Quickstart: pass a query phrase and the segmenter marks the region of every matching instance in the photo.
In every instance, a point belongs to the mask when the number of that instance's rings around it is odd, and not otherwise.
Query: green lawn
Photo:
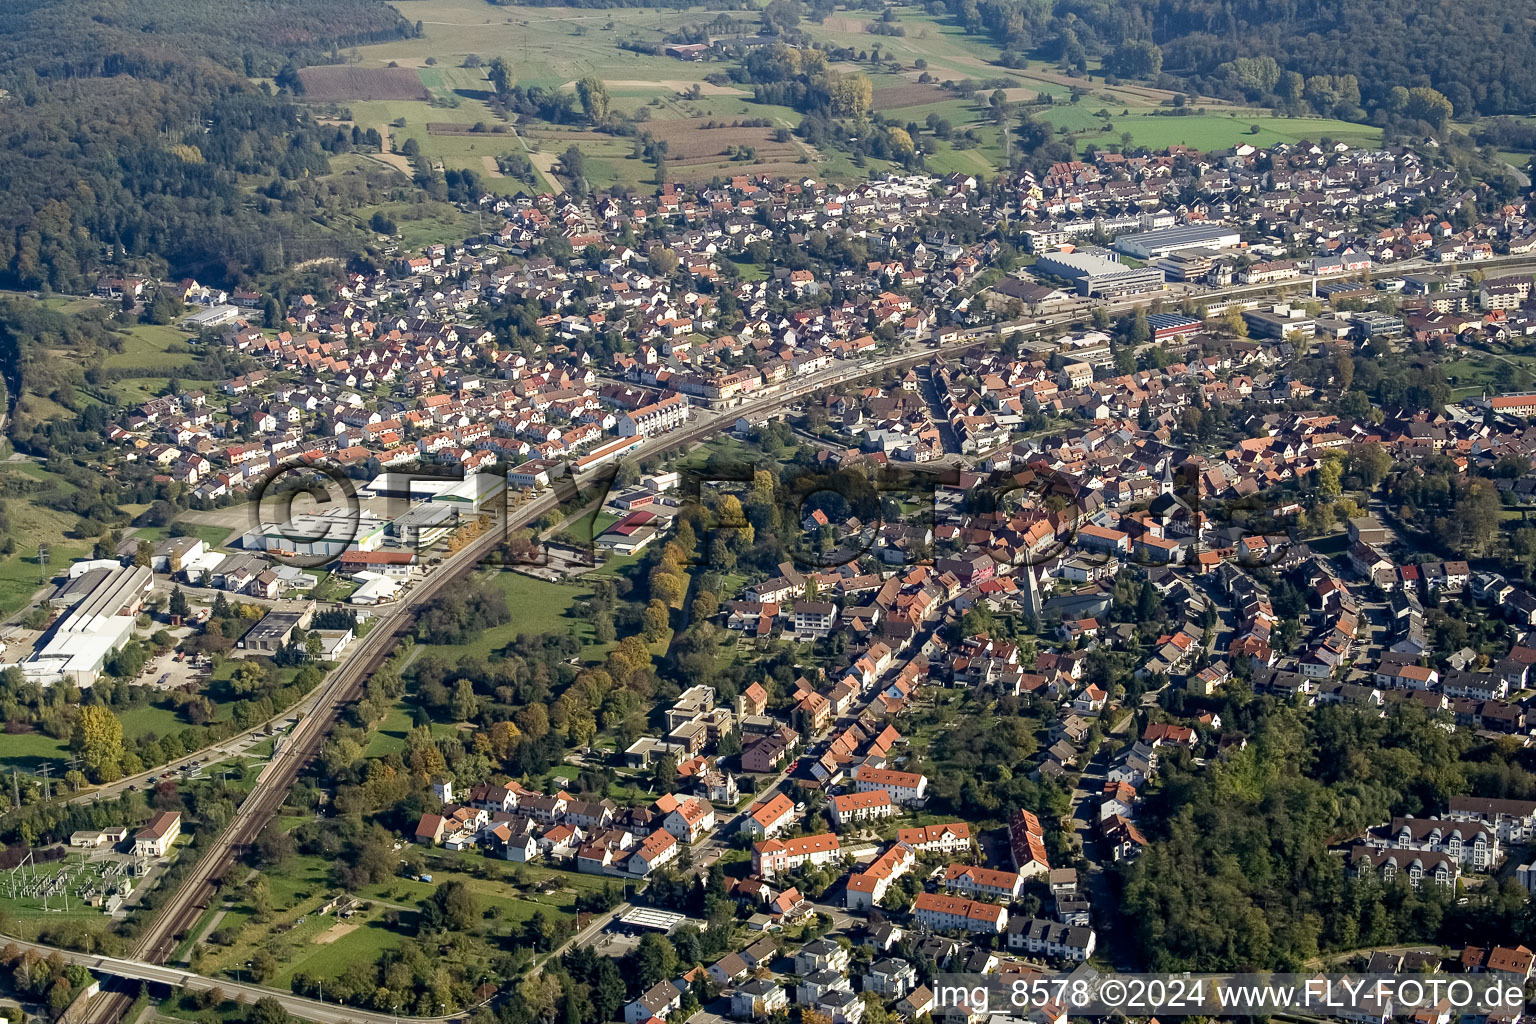
[[[378,758],[404,749],[406,737],[415,724],[414,706],[399,704],[392,708],[372,735],[364,756]],[[457,734],[460,730],[452,723],[432,723],[431,727],[434,737],[449,737]]]
[[[1519,170],[1524,171],[1530,163],[1533,157],[1531,152],[1502,150],[1497,152],[1497,157]]]
[[[127,377],[114,381],[109,385],[108,390],[113,400],[123,405],[136,405],[165,393],[171,375],[168,370],[164,375]],[[179,377],[181,388],[188,390],[197,389],[212,391],[217,390],[217,382]]]
[[[310,948],[302,951],[288,967],[278,973],[270,984],[287,989],[293,976],[301,970],[308,975],[324,978],[339,977],[354,962],[374,963],[384,951],[398,948],[404,936],[383,922],[383,910],[376,908],[343,921],[333,916],[312,916],[295,930],[303,932],[293,938],[307,940]],[[322,940],[339,932],[347,932],[329,941]]]
[[[55,739],[39,732],[0,735],[0,769],[14,767],[24,771],[34,771],[45,762],[54,764],[54,777],[59,777],[65,769],[61,763],[72,758],[68,739]],[[142,737],[152,734],[158,737],[179,733],[190,726],[169,704],[168,698],[164,703],[139,705],[118,712],[117,716],[122,723],[124,737],[130,747]],[[231,704],[215,704],[215,721],[229,720],[233,709]]]
[[[1286,118],[1254,114],[1246,111],[1216,112],[1178,117],[1139,112],[1124,115],[1114,109],[1108,122],[1089,113],[1103,106],[1090,98],[1070,106],[1045,108],[1040,115],[1043,120],[1085,132],[1075,137],[1079,148],[1091,142],[1101,145],[1118,144],[1123,133],[1130,132],[1137,144],[1159,149],[1178,144],[1205,150],[1219,149],[1245,143],[1260,147],[1306,139],[1317,141],[1324,136],[1358,146],[1380,145],[1381,129],[1327,118]],[[1258,126],[1258,133],[1251,132],[1251,126]]]
[[[424,198],[419,202],[400,202],[361,207],[354,213],[360,226],[371,233],[370,220],[375,213],[380,213],[395,223],[401,246],[407,249],[418,249],[432,243],[459,243],[479,230],[477,219],[464,214],[451,204],[435,202]],[[476,166],[475,171],[484,171],[484,166]]]
[[[50,545],[50,561],[46,567],[38,565],[37,541],[23,533],[24,539],[18,538],[18,550],[11,555],[0,559],[0,615],[10,615],[26,606],[34,594],[44,587],[61,566],[89,554],[91,546],[79,541],[64,541],[62,536],[64,528],[61,524],[56,534],[42,538]],[[32,507],[20,501],[11,501],[10,512],[14,524],[20,509]]]
[[[137,325],[126,329],[124,348],[107,356],[103,364],[106,369],[151,369],[169,372],[179,370],[191,364],[196,359],[190,350],[188,334],[168,325]]]
[[[200,538],[211,548],[221,547],[234,531],[229,528],[206,524],[189,524],[183,523],[183,531]],[[134,540],[146,540],[153,543],[173,536],[171,527],[147,526],[134,528],[133,536]]]
[[[118,717],[122,724],[125,740],[132,741],[152,733],[157,737],[162,737],[170,733],[178,733],[189,726],[175,711],[168,707],[153,705],[146,705],[119,712]]]
[[[591,621],[573,616],[572,604],[591,596],[591,588],[580,584],[564,584],[549,582],[515,572],[492,569],[476,573],[476,580],[499,589],[506,597],[512,619],[507,624],[488,630],[469,643],[457,645],[425,645],[427,649],[452,659],[467,655],[486,657],[520,635],[559,632],[575,636],[583,645],[585,659],[596,661],[605,655],[609,646],[595,642]]]
[[[45,763],[52,764],[54,778],[60,778],[66,769],[64,763],[72,757],[67,739],[55,739],[42,733],[4,734],[0,739],[0,767],[17,769],[33,773]]]
[[[1514,367],[1522,368],[1536,379],[1536,356],[1502,353],[1471,352],[1458,359],[1442,363],[1441,370],[1453,390],[1453,396],[1458,399],[1480,395],[1486,390],[1497,390],[1506,386],[1505,382]]]
[[[279,971],[267,984],[286,989],[296,972],[322,978],[337,977],[355,962],[373,963],[382,952],[395,947],[414,931],[409,918],[393,929],[383,919],[394,907],[405,907],[407,915],[446,881],[462,881],[475,895],[487,914],[487,929],[494,935],[507,935],[537,913],[551,920],[573,917],[576,896],[621,883],[616,880],[528,865],[511,865],[473,851],[461,853],[426,851],[430,883],[399,877],[361,888],[353,895],[374,905],[346,920],[316,912],[335,890],[330,879],[331,863],[307,854],[290,858],[281,869],[267,874],[275,914],[270,922],[256,923],[249,908],[239,902],[238,887],[228,889],[235,904],[228,909],[218,928],[237,935],[231,946],[206,946],[198,967],[203,973],[231,975],[234,968],[247,962],[257,949],[267,950],[279,961]],[[560,887],[549,893],[529,891],[547,878],[557,878]],[[484,865],[492,877],[480,878],[467,869]]]

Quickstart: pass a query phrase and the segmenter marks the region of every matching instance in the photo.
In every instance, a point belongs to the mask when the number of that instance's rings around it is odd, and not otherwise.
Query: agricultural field
[[[887,84],[882,82],[873,92],[872,106],[875,111],[888,114],[907,108],[943,103],[953,99],[953,93],[932,83],[912,82],[896,79]]]
[[[840,152],[813,148],[793,135],[781,142],[780,133],[799,124],[797,111],[753,103],[749,87],[703,80],[727,70],[722,63],[681,61],[627,50],[618,45],[629,38],[651,43],[685,25],[706,23],[722,12],[715,9],[608,9],[488,7],[476,0],[446,0],[423,20],[424,37],[361,48],[361,68],[415,69],[433,97],[429,101],[377,100],[350,104],[355,121],[390,136],[396,149],[412,138],[424,153],[445,167],[464,167],[496,176],[496,155],[519,151],[531,161],[544,185],[553,185],[560,154],[573,145],[581,149],[592,185],[655,186],[655,168],[641,158],[634,140],[575,126],[500,122],[483,101],[490,95],[482,64],[499,55],[510,63],[518,84],[572,90],[577,79],[591,75],[606,81],[614,109],[646,118],[644,130],[668,143],[667,177],[697,181],[749,172],[860,178],[888,168],[874,161],[862,169]],[[1134,143],[1159,148],[1176,143],[1214,149],[1246,141],[1258,145],[1326,136],[1354,144],[1375,144],[1381,133],[1367,126],[1321,118],[1287,119],[1201,97],[1198,113],[1172,118],[1173,93],[1136,84],[1107,85],[1101,75],[1072,76],[1037,61],[1024,68],[1004,68],[996,45],[918,7],[894,8],[900,36],[873,31],[881,26],[853,11],[800,26],[817,42],[878,54],[881,62],[839,66],[870,75],[877,112],[922,126],[931,114],[948,121],[955,131],[974,131],[978,142],[961,148],[939,140],[927,163],[934,172],[990,173],[1004,162],[1007,149],[1001,128],[992,121],[985,90],[973,99],[962,99],[955,83],[1001,80],[1009,102],[1053,101],[1035,113],[1069,133],[1076,146],[1119,144],[1128,132]]]
[[[377,68],[334,66],[318,66],[301,69],[298,73],[305,97],[319,101],[377,100],[426,100],[430,95],[419,74],[411,68]]]

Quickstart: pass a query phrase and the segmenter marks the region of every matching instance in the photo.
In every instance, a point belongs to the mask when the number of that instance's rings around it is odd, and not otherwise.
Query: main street
[[[133,948],[136,958],[151,963],[165,960],[177,943],[177,935],[191,924],[210,899],[238,849],[253,841],[278,809],[304,765],[319,751],[341,708],[357,694],[363,682],[408,631],[417,610],[453,581],[492,554],[506,532],[526,525],[559,505],[561,495],[549,490],[510,510],[503,530],[488,530],[451,556],[401,602],[382,613],[373,630],[357,644],[352,656],[318,688],[282,749],[268,763],[227,827],[199,850],[199,859],[174,893],[166,899]],[[969,330],[945,345],[925,349],[909,339],[888,355],[849,367],[835,366],[801,380],[792,381],[725,409],[696,411],[685,425],[665,435],[647,439],[633,456],[637,459],[703,441],[740,417],[751,419],[770,416],[816,392],[856,380],[926,362],[939,351],[963,349],[1002,332],[1032,336],[1076,326],[1090,319],[1091,309],[1079,306],[1073,313]],[[1304,289],[1309,281],[1300,280],[1267,285],[1245,285],[1165,296],[1175,301],[1184,296],[1204,303]],[[93,1008],[90,1021],[115,1021],[127,1002],[108,998]],[[1105,304],[1111,312],[1122,312],[1154,301],[1162,295],[1132,296]],[[1477,267],[1533,265],[1528,257],[1504,257],[1478,262]],[[1441,266],[1416,259],[1390,268],[1393,273]],[[600,474],[599,470],[575,481],[578,487]]]
[[[401,602],[382,613],[370,633],[356,644],[352,656],[323,683],[281,749],[265,767],[226,828],[199,850],[198,861],[159,908],[133,947],[134,959],[159,964],[171,955],[181,934],[210,902],[238,850],[254,841],[279,808],[304,766],[317,753],[342,707],[356,696],[368,675],[381,664],[410,626],[417,611],[453,581],[492,554],[508,532],[521,528],[559,505],[566,492],[562,489],[544,492],[510,510],[502,529],[487,530],[450,556]],[[632,457],[639,459],[707,439],[740,416],[768,416],[816,391],[931,357],[929,352],[901,353],[854,367],[836,367],[725,411],[700,411],[678,430],[645,440]],[[102,1024],[118,1020],[130,1001],[121,993],[108,993],[91,1008],[87,1020]],[[575,480],[578,490],[600,474],[600,468]]]

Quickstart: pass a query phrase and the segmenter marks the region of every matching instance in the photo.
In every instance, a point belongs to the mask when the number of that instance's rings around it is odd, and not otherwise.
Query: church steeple
[[[1042,603],[1034,566],[1027,565],[1022,568],[1022,579],[1020,587],[1021,595],[1021,603],[1026,613],[1038,619],[1042,613]]]

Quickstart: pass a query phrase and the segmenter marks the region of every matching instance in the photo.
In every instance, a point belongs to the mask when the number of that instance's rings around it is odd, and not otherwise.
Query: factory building
[[[1080,295],[1109,298],[1165,289],[1165,279],[1162,271],[1154,268],[1131,268],[1120,263],[1113,253],[1095,248],[1069,252],[1052,252],[1040,257],[1033,266],[1034,272],[1047,274],[1074,282]]]
[[[1154,260],[1187,250],[1198,249],[1220,249],[1238,246],[1242,239],[1235,228],[1219,224],[1189,224],[1121,236],[1115,240],[1114,247],[1120,252],[1137,259]]]
[[[266,525],[243,536],[241,543],[245,549],[288,553],[312,557],[335,557],[349,550],[376,550],[384,540],[387,522],[368,511],[344,506],[322,512],[297,515],[282,525]]]
[[[137,566],[96,567],[71,579],[60,591],[74,604],[60,619],[47,639],[21,667],[28,681],[46,685],[66,681],[83,687],[92,685],[99,676],[108,657],[131,639],[136,616],[153,585],[153,572],[147,567]]]

